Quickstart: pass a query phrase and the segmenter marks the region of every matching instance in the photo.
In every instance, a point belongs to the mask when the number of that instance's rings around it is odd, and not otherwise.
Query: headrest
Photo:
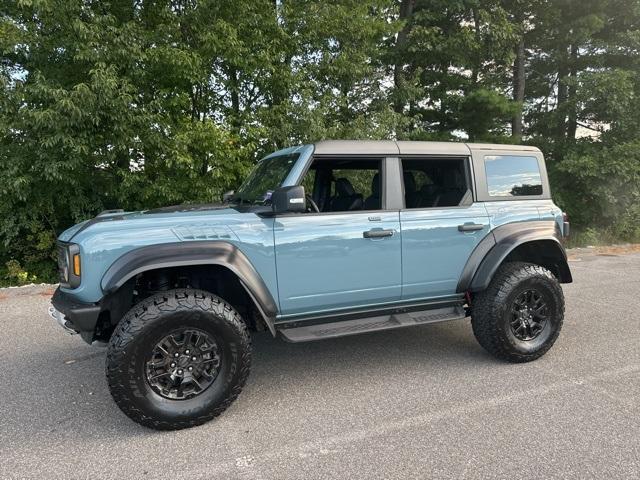
[[[336,193],[339,196],[350,196],[355,195],[355,191],[351,183],[348,179],[344,178],[340,178],[335,181]]]
[[[372,196],[377,197],[381,196],[380,195],[380,178],[378,173],[376,173],[373,178],[372,180],[371,187],[371,192]]]
[[[408,171],[404,171],[403,173],[405,192],[409,192],[414,193],[416,189],[416,185],[414,176],[412,172]]]

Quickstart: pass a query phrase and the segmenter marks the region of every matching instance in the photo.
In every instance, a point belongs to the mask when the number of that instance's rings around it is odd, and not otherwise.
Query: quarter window
[[[502,197],[507,196],[517,196],[542,195],[542,181],[537,157],[529,156],[497,155],[495,156],[485,156],[485,168],[487,180],[488,192],[490,196]]]

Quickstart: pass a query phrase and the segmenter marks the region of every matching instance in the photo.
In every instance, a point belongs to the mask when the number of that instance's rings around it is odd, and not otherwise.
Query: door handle
[[[378,238],[389,237],[394,235],[394,230],[392,229],[385,230],[381,229],[372,229],[374,230],[364,231],[363,233],[363,237],[366,238]]]
[[[482,224],[470,223],[464,223],[466,224],[459,225],[458,228],[459,231],[462,232],[478,231],[483,229],[486,226]]]

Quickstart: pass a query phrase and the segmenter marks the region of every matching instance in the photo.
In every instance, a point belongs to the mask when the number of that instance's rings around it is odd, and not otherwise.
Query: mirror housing
[[[223,193],[222,197],[222,201],[225,203],[229,202],[235,193],[235,191],[233,190],[231,190],[224,193]]]
[[[304,188],[303,186],[289,186],[277,188],[271,195],[272,210],[274,214],[287,213],[304,213],[306,210],[306,200]]]

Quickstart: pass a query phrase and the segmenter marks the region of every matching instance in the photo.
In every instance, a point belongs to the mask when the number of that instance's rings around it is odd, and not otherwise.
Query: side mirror
[[[289,212],[304,213],[306,210],[306,201],[304,187],[302,186],[290,186],[286,187],[281,187],[274,190],[271,196],[272,209],[274,214]]]
[[[224,193],[223,193],[222,197],[222,201],[225,203],[229,202],[235,193],[235,191],[233,190],[231,190]]]

